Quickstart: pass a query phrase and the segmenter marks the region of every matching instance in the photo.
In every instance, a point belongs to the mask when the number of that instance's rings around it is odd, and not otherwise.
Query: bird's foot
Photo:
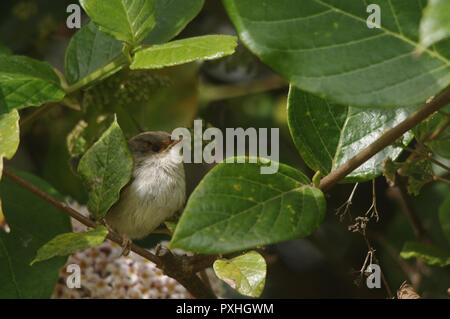
[[[122,244],[121,246],[123,250],[122,251],[122,256],[128,256],[130,252],[131,248],[132,240],[126,235],[122,235]]]

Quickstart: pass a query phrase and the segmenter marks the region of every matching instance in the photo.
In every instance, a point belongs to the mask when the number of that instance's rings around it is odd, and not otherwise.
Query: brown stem
[[[446,105],[450,102],[450,88],[447,88],[443,93],[429,102],[422,108],[415,112],[398,125],[386,131],[386,132],[370,145],[337,169],[333,171],[321,180],[319,187],[322,191],[327,191],[333,187],[337,183],[373,156],[385,148],[393,143],[405,133],[438,110]]]
[[[194,271],[199,270],[190,263],[193,257],[188,257],[184,260],[185,257],[174,256],[170,251],[159,254],[154,254],[145,249],[134,244],[131,244],[130,250],[156,264],[157,267],[163,270],[165,274],[175,279],[189,291],[194,298],[216,298],[213,292],[207,287],[204,284]],[[80,222],[89,227],[94,228],[98,226],[97,223],[82,215],[64,203],[61,202],[32,184],[6,169],[4,169],[3,174],[19,185],[28,190]],[[122,246],[123,242],[123,238],[119,234],[110,231],[107,236],[108,239]],[[206,256],[205,260],[211,263],[211,256]],[[200,255],[195,261],[201,260]],[[193,270],[188,272],[186,269]],[[207,263],[202,264],[204,267]]]

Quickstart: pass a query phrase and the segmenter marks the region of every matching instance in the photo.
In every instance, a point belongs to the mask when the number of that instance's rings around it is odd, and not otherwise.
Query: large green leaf
[[[231,259],[219,259],[214,262],[213,268],[217,276],[243,295],[254,297],[259,297],[261,294],[264,288],[266,276],[266,263],[263,257],[257,251],[251,251],[249,252]]]
[[[109,36],[102,32],[95,26],[93,21],[84,26],[72,37],[66,50],[65,63],[65,72],[68,83],[72,84],[80,80],[117,59],[121,56],[121,52],[122,46],[121,42]],[[109,75],[118,70],[125,64],[118,63],[117,68],[113,68]]]
[[[450,1],[446,0],[428,0],[428,4],[424,11],[423,17],[421,21],[420,28],[420,32],[421,44],[426,47],[427,47],[448,37],[450,37]]]
[[[291,86],[288,101],[288,122],[293,140],[303,159],[311,169],[327,174],[343,164],[377,139],[385,130],[394,126],[401,122],[411,113],[413,109],[379,110],[357,108],[335,104]],[[381,174],[382,170],[381,164],[388,156],[395,160],[400,154],[403,149],[389,146],[374,156],[346,177],[345,181],[349,182],[369,180]],[[404,138],[408,143],[412,138],[412,134],[407,133]]]
[[[154,26],[156,21],[156,9],[154,0],[110,0],[106,1],[100,0],[80,0],[80,3],[85,11],[100,30],[114,37],[119,40],[128,42],[130,44],[134,45],[138,44],[147,36]]]
[[[71,39],[67,48],[65,66],[67,81],[72,84],[89,75],[112,62],[121,56],[122,43],[114,38],[107,35],[99,30],[92,21],[79,30]],[[156,24],[149,34],[141,43],[148,45],[162,43],[168,41],[179,33],[198,13],[203,5],[203,0],[192,0],[188,2],[184,0],[156,0]],[[121,68],[122,62],[119,65],[106,75],[110,75]]]
[[[133,166],[133,159],[124,136],[117,122],[115,120],[95,144],[90,148],[87,151],[81,159],[78,167],[78,171],[84,182],[88,187],[89,197],[87,206],[90,212],[94,217],[99,218],[104,217],[109,209],[119,198],[120,190],[127,184],[131,177]]]
[[[30,265],[33,265],[34,263],[50,259],[56,256],[66,256],[81,250],[87,249],[102,244],[108,233],[107,227],[99,226],[97,228],[89,231],[76,233],[72,232],[58,235],[38,249],[36,256],[33,260]]]
[[[366,22],[369,15],[367,11],[368,1],[362,0],[345,1],[341,0],[282,0],[278,1],[266,0],[223,0],[224,5],[244,44],[267,64],[298,87],[325,97],[340,104],[369,107],[401,107],[421,104],[450,84],[450,39],[435,49],[424,49],[420,56],[415,53],[419,43],[418,32],[422,11],[421,1],[401,0],[392,1],[384,0],[370,1],[381,7],[381,28],[368,28]]]
[[[1,179],[3,163],[3,158],[11,159],[15,153],[18,147],[20,139],[19,128],[19,115],[17,110],[13,110],[8,113],[4,113],[0,114],[0,179]]]
[[[433,266],[437,266],[444,267],[450,265],[450,253],[442,250],[436,247],[434,247],[415,242],[406,242],[403,247],[402,252],[401,250],[400,256],[405,259],[416,258],[421,258],[428,264]]]
[[[450,244],[450,193],[448,193],[446,198],[442,204],[439,209],[439,218],[440,224],[444,234],[449,242]]]
[[[321,223],[324,217],[326,204],[323,193],[310,185],[311,181],[300,172],[286,165],[280,164],[278,172],[270,175],[261,174],[260,167],[267,164],[255,163],[221,163],[211,170],[204,178],[191,195],[175,231],[170,246],[196,252],[210,254],[231,252],[307,236],[315,230]]]
[[[10,112],[10,110],[23,108],[29,106],[39,106],[44,103],[59,101],[63,98],[65,94],[64,90],[60,87],[60,82],[57,75],[47,63],[38,61],[24,56],[0,55],[0,113]]]
[[[50,204],[5,177],[0,182],[0,195],[2,199],[2,205],[6,220],[11,230],[10,234],[0,230],[0,298],[49,298],[55,287],[60,269],[64,265],[67,258],[61,257],[46,261],[32,267],[29,265],[39,248],[57,234],[71,231],[70,218]],[[28,174],[16,172],[39,188],[60,200],[64,200],[55,190],[43,180]]]
[[[137,51],[130,67],[132,69],[154,69],[177,65],[199,60],[210,60],[219,58],[233,53],[237,43],[236,37],[224,35],[208,35],[206,36],[194,37],[153,46]]]

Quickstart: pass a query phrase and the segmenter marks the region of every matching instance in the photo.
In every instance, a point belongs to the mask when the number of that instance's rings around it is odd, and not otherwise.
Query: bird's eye
[[[155,152],[159,152],[160,151],[160,147],[156,145],[153,145],[152,147],[152,151]]]

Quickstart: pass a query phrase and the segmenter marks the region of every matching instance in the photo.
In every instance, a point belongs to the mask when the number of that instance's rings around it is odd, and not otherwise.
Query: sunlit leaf
[[[156,21],[156,9],[154,0],[110,0],[106,1],[100,0],[79,0],[82,7],[100,30],[114,37],[119,40],[135,45],[139,43],[147,36],[154,26]]]
[[[217,276],[243,295],[253,297],[259,297],[264,289],[266,274],[266,263],[263,257],[257,251],[252,251],[231,259],[219,259],[214,262],[213,268]]]
[[[428,264],[433,266],[437,266],[444,267],[450,265],[450,253],[446,251],[439,249],[440,248],[430,246],[415,242],[406,242],[400,254],[401,257],[405,259],[416,258],[421,258]]]
[[[66,256],[81,250],[87,249],[101,244],[105,239],[108,233],[107,227],[100,226],[95,229],[86,232],[70,233],[59,234],[41,247],[38,249],[36,256],[30,264],[31,266],[35,263],[50,259],[56,256]]]
[[[20,138],[19,129],[19,115],[17,110],[13,110],[8,113],[4,113],[0,114],[0,180],[1,178],[2,168],[3,162],[3,158],[11,159],[15,153],[18,147]]]
[[[143,49],[136,52],[134,59],[130,67],[132,69],[154,69],[177,65],[195,61],[196,60],[210,60],[220,58],[233,53],[237,43],[236,37],[223,35],[209,35],[179,40],[173,41],[165,44],[155,45]]]

